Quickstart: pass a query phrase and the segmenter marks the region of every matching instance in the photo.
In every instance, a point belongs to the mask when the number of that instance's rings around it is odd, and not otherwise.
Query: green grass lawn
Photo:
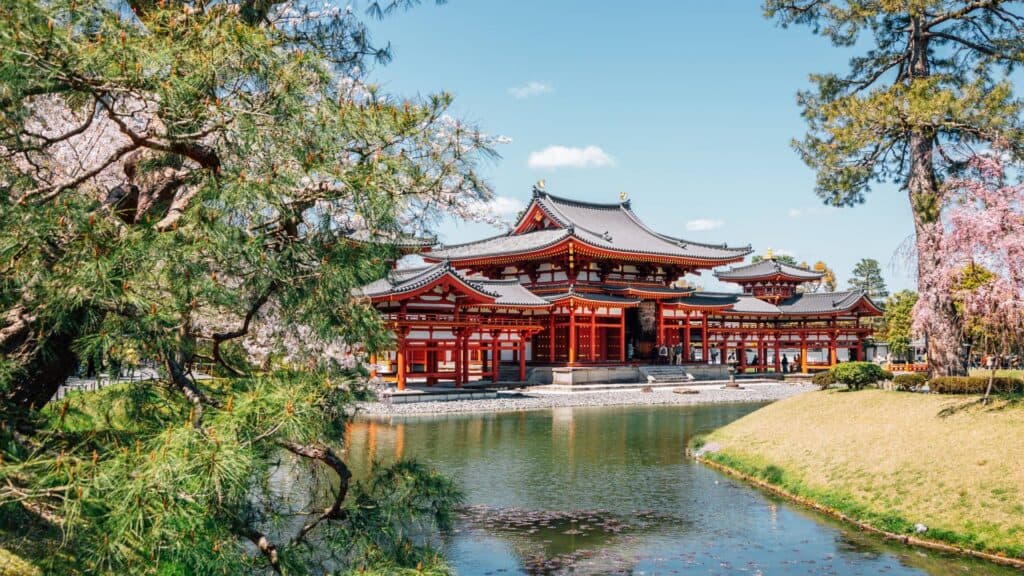
[[[774,403],[710,434],[704,443],[717,450],[706,457],[752,475],[890,532],[909,533],[916,522],[928,526],[927,537],[990,552],[1024,558],[1024,427],[1024,404],[999,398],[989,407],[980,406],[976,397],[931,395],[874,390],[857,392],[834,391],[812,392]]]
[[[996,370],[996,377],[1012,377],[1022,379],[1024,379],[1024,370],[1010,370]],[[984,369],[973,369],[969,371],[971,376],[982,377],[988,377],[992,371]]]

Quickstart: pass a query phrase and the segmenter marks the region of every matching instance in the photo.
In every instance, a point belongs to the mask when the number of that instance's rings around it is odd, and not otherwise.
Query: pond
[[[459,574],[743,574],[928,575],[1019,574],[989,564],[891,544],[782,501],[696,463],[683,454],[691,436],[707,432],[757,409],[760,405],[711,405],[707,406],[568,408],[528,412],[357,420],[347,430],[347,460],[357,477],[365,476],[374,462],[390,462],[399,457],[412,457],[431,464],[458,481],[466,495],[467,507],[454,531],[443,539],[444,552]]]

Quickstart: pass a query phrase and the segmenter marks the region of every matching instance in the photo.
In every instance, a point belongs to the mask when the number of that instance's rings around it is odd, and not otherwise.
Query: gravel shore
[[[771,382],[773,383],[742,383],[743,390],[727,390],[718,385],[692,385],[685,388],[697,390],[697,394],[678,394],[669,389],[655,389],[645,393],[640,388],[594,392],[556,392],[539,389],[503,392],[495,399],[420,402],[416,403],[392,404],[381,402],[361,402],[358,407],[361,414],[372,416],[408,416],[479,412],[495,412],[537,410],[564,407],[595,406],[654,405],[685,405],[773,401],[816,389],[812,384]]]

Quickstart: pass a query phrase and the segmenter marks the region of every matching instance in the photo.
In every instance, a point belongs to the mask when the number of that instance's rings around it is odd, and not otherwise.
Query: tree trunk
[[[54,396],[58,389],[75,370],[77,359],[70,348],[77,335],[68,329],[51,331],[42,336],[45,340],[39,341],[40,329],[34,317],[20,307],[15,307],[0,319],[0,356],[14,364],[15,373],[2,392],[3,399],[21,408],[42,407]],[[71,321],[68,326],[79,326],[79,321]]]
[[[966,374],[959,355],[961,328],[952,296],[937,285],[936,273],[944,264],[941,249],[944,231],[941,219],[942,199],[934,165],[935,134],[922,128],[914,128],[908,133],[910,162],[906,186],[914,218],[918,269],[917,276],[919,299],[918,306],[926,306],[929,311],[926,332],[929,373],[933,376]],[[911,18],[910,52],[908,76],[911,82],[929,76],[928,44],[920,17]]]

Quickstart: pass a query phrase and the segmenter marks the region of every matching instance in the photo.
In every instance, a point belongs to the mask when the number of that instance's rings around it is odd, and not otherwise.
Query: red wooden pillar
[[[499,382],[500,356],[500,351],[499,342],[500,331],[495,330],[491,332],[492,338],[491,346],[492,350],[491,368],[492,370],[492,382]]]
[[[806,333],[802,333],[800,337],[801,338],[800,359],[800,372],[806,374],[807,372],[807,346]]]
[[[780,338],[780,334],[776,331],[774,334],[774,369],[775,373],[781,373],[781,360],[780,356],[781,352]]]
[[[831,367],[837,364],[837,344],[836,337],[834,333],[829,335],[829,363]]]
[[[660,300],[656,302],[656,306],[657,328],[655,345],[659,347],[665,344],[664,326],[663,309],[662,303]]]
[[[568,351],[568,362],[570,365],[574,364],[576,357],[576,342],[575,303],[570,299],[569,306],[569,322],[567,347]]]
[[[689,311],[685,311],[686,316],[684,320],[683,347],[683,355],[682,362],[689,362],[691,355],[690,319]]]
[[[706,311],[701,313],[702,321],[702,357],[703,363],[708,364],[710,363],[709,351],[710,349],[708,338],[708,323]]]
[[[625,324],[625,316],[626,308],[620,308],[619,344],[619,359],[620,363],[624,363],[626,359]]]
[[[555,349],[555,312],[553,308],[549,315],[549,362],[553,364],[556,360]]]
[[[526,360],[525,356],[526,348],[526,342],[527,332],[520,332],[519,335],[518,349],[519,371],[519,381],[522,382],[526,380]]]
[[[470,347],[470,342],[473,332],[468,329],[464,337],[463,346],[463,361],[462,365],[463,369],[463,383],[468,384],[470,380],[470,366],[471,362]]]
[[[453,358],[452,359],[455,363],[455,387],[460,388],[462,387],[462,329],[456,328],[451,331],[455,334],[455,350],[452,354]]]
[[[738,368],[740,373],[744,373],[747,367],[746,362],[746,334],[740,334],[740,340],[737,351]]]
[[[396,333],[397,339],[396,364],[396,383],[398,390],[406,390],[406,365],[405,330],[400,328]]]
[[[590,322],[590,345],[589,343],[590,360],[592,363],[597,362],[598,358],[597,349],[596,318],[596,308],[591,307]]]

